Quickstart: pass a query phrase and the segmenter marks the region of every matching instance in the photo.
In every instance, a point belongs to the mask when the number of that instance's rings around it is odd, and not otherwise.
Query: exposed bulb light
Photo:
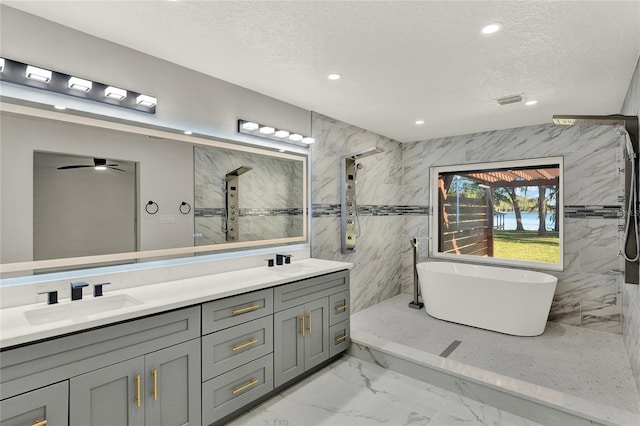
[[[186,135],[192,135],[193,133],[192,131],[189,130],[182,132]]]
[[[276,130],[272,127],[267,126],[263,126],[259,128],[259,133],[266,135],[270,135],[274,133],[275,131]]]
[[[421,125],[425,123],[425,121],[423,120],[416,120],[415,123],[417,125]]]
[[[250,131],[254,131],[258,129],[259,127],[260,126],[256,123],[252,122],[243,122],[241,126],[242,129],[245,130]]]
[[[278,130],[275,132],[275,136],[279,138],[285,138],[289,137],[290,133],[289,131],[283,130]]]
[[[107,167],[103,165],[98,165],[100,166],[95,166],[94,169],[99,171],[106,170],[107,170]]]
[[[92,87],[92,83],[91,81],[75,77],[70,77],[68,83],[68,88],[85,92],[89,92],[90,91]]]
[[[127,91],[113,86],[108,86],[105,90],[105,97],[112,98],[112,99],[121,100],[125,99],[127,95]]]
[[[29,65],[26,70],[26,78],[46,83],[50,81],[52,76],[52,72],[48,70],[36,67]]]
[[[296,133],[289,135],[289,140],[293,141],[294,142],[300,142],[303,138],[303,136],[299,134],[294,134]]]
[[[497,32],[501,30],[502,26],[500,23],[492,23],[482,28],[482,33],[485,34],[492,34]]]
[[[3,72],[4,70],[5,64],[5,60],[4,58],[0,58],[0,72]]]
[[[157,98],[151,96],[140,94],[136,99],[136,104],[148,107],[153,107],[157,105]]]
[[[326,77],[330,80],[339,80],[341,77],[341,75],[336,73],[331,73],[333,74],[330,74]]]
[[[66,107],[61,105],[55,105],[54,108],[58,110],[66,110]]]
[[[315,141],[315,139],[311,137],[304,137],[301,141],[302,143],[309,144],[313,144]]]
[[[532,100],[525,102],[526,107],[527,106],[531,106],[536,104],[539,102],[536,100]]]

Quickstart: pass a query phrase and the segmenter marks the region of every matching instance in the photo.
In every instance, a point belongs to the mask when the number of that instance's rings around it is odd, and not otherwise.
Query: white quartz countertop
[[[91,295],[85,295],[83,300],[73,301],[64,298],[54,305],[47,305],[46,302],[7,308],[0,310],[0,348],[5,348],[26,343],[149,315],[275,286],[315,276],[352,268],[353,264],[311,258],[280,266],[252,268],[111,291],[108,286],[104,287],[104,296],[95,298]]]

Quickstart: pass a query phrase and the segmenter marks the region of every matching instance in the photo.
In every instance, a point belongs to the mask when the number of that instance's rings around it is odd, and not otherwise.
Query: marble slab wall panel
[[[629,356],[637,387],[640,389],[640,286],[636,285],[621,283],[622,314],[623,330],[623,339]],[[639,59],[623,104],[621,113],[627,115],[640,116],[640,59]]]
[[[427,140],[403,145],[404,191],[403,203],[428,203],[429,171],[431,166],[436,166],[559,156],[564,156],[565,201],[565,271],[551,273],[559,278],[557,290],[553,301],[550,320],[617,333],[622,332],[618,282],[622,261],[618,254],[621,246],[620,215],[622,204],[620,197],[624,195],[623,176],[619,169],[624,168],[622,153],[622,138],[609,126],[578,126],[566,127],[548,124]],[[402,240],[403,265],[401,282],[403,291],[411,292],[413,279],[410,237],[417,233],[424,234],[420,256],[426,260],[427,237],[430,216],[405,216],[404,221],[404,234]]]
[[[312,194],[313,211],[312,220],[311,253],[313,257],[325,259],[351,262],[355,265],[351,272],[351,311],[356,312],[398,294],[401,288],[400,278],[402,265],[402,256],[399,238],[402,234],[403,220],[402,211],[394,207],[402,204],[402,150],[401,143],[317,113],[312,114],[312,135],[317,142],[311,146]],[[340,233],[340,161],[342,156],[375,146],[382,147],[386,152],[360,159],[363,166],[357,173],[357,201],[359,205],[361,233],[355,253],[341,254]]]

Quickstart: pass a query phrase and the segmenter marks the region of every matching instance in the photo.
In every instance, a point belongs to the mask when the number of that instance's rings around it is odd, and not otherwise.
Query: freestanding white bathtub
[[[424,262],[416,264],[423,301],[427,313],[435,318],[518,336],[534,336],[542,334],[545,328],[558,278],[545,273],[507,268],[449,262]]]

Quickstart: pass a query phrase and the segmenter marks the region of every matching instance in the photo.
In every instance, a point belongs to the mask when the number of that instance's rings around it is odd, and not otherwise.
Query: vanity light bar
[[[148,95],[127,90],[114,86],[89,80],[59,72],[46,69],[5,58],[0,58],[0,71],[2,75],[2,81],[21,85],[66,95],[130,109],[152,114],[156,113],[157,98]]]
[[[255,136],[271,140],[282,142],[292,142],[298,144],[300,143],[308,145],[315,142],[314,138],[295,133],[291,133],[290,131],[283,129],[277,129],[271,126],[264,125],[254,122],[240,119],[238,122],[238,132],[244,134]]]

